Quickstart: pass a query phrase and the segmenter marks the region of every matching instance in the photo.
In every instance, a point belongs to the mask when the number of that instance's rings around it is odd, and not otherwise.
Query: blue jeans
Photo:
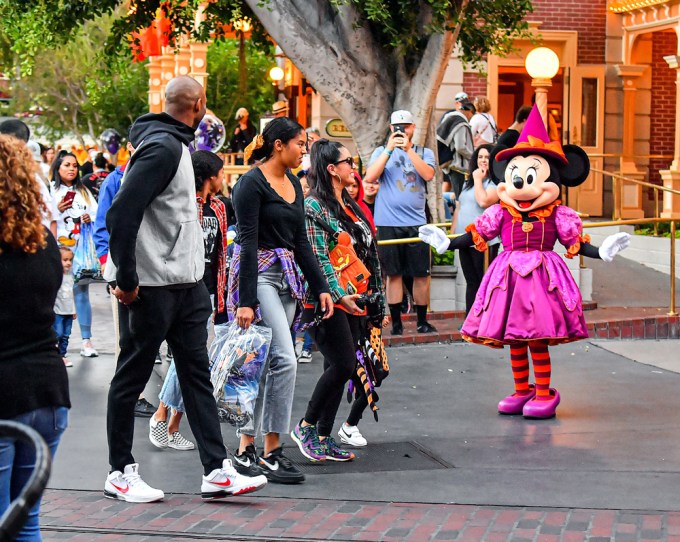
[[[241,430],[242,434],[253,436],[260,430],[264,434],[271,433],[286,434],[289,430],[297,367],[297,362],[290,329],[295,315],[296,303],[290,292],[290,288],[286,280],[280,263],[276,263],[267,270],[258,275],[257,284],[257,297],[260,302],[260,309],[264,325],[272,330],[272,340],[268,358],[260,383],[254,414],[254,431]]]
[[[27,443],[8,438],[0,438],[0,514],[4,513],[12,501],[17,498],[33,471],[35,464],[35,451],[32,445]],[[10,420],[24,424],[36,430],[45,439],[53,458],[62,435],[68,424],[68,409],[64,407],[45,407],[22,414]],[[40,500],[31,510],[27,521],[16,540],[20,542],[38,542],[42,540],[40,533],[39,522]]]
[[[453,215],[453,210],[451,209],[451,205],[455,200],[455,193],[451,192],[443,192],[444,207],[445,215],[446,220],[451,220]]]
[[[183,414],[185,411],[184,403],[176,370],[175,365],[173,360],[168,370],[161,390],[159,394],[159,400],[168,406]],[[215,295],[211,293],[210,298],[213,312],[215,308]],[[210,326],[212,323],[212,312],[207,322],[207,330],[210,331]]]
[[[185,407],[176,370],[174,360],[168,370],[163,385],[159,394],[159,400],[163,402],[166,405],[182,413],[185,413]]]
[[[74,298],[78,320],[81,331],[82,340],[91,339],[92,311],[89,296],[89,284],[76,284],[74,287]]]
[[[66,355],[73,322],[73,315],[55,315],[54,329],[56,333],[58,342],[57,343],[60,356],[64,357]]]
[[[313,338],[308,330],[304,332],[302,350],[311,351],[313,344]],[[297,339],[297,333],[292,330],[291,334],[294,344],[296,343]]]
[[[311,351],[313,343],[313,339],[312,336],[308,330],[305,332],[303,341],[302,350]]]

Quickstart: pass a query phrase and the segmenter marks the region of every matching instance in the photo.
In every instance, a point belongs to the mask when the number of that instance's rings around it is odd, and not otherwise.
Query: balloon
[[[107,129],[100,135],[100,140],[103,147],[112,155],[116,154],[119,150],[121,146],[121,135],[114,129]]]
[[[194,149],[199,150],[203,150],[213,152],[219,151],[224,144],[226,139],[226,130],[222,121],[215,116],[210,114],[206,114],[200,123],[198,128],[195,133]]]

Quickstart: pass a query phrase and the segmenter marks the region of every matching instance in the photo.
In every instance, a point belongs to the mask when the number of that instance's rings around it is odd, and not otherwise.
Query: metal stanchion
[[[670,251],[670,282],[671,280],[670,289],[671,292],[670,297],[670,309],[668,315],[671,316],[677,316],[675,301],[675,284],[676,280],[675,275],[676,255],[675,251],[676,239],[675,232],[676,234],[676,228],[675,221],[670,221],[670,244],[671,242]]]

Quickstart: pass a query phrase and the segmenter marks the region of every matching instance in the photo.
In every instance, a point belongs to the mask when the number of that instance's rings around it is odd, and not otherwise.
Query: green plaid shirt
[[[315,198],[307,197],[305,201],[306,226],[307,236],[324,275],[328,283],[333,302],[337,303],[339,299],[347,294],[339,284],[338,277],[330,262],[329,255],[331,239],[329,234],[314,220],[307,215],[318,217],[327,223],[336,231],[342,231],[341,224],[336,218],[332,217],[329,210],[321,205]],[[367,260],[363,262],[371,274],[369,281],[369,291],[383,291],[381,271],[375,239],[373,237]]]

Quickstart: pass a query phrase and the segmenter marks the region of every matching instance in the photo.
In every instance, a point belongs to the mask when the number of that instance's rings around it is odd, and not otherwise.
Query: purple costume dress
[[[557,201],[545,207],[529,213],[529,217],[535,218],[534,222],[523,222],[520,212],[502,203],[491,206],[468,227],[478,249],[484,250],[486,242],[500,234],[503,250],[491,264],[481,283],[471,310],[460,332],[465,340],[501,348],[505,345],[519,345],[539,339],[549,345],[564,343],[587,338],[588,334],[583,312],[580,292],[562,256],[552,251],[557,240],[568,249],[567,258],[577,255],[581,242],[587,242],[587,236],[581,236],[582,224],[576,212]]]

